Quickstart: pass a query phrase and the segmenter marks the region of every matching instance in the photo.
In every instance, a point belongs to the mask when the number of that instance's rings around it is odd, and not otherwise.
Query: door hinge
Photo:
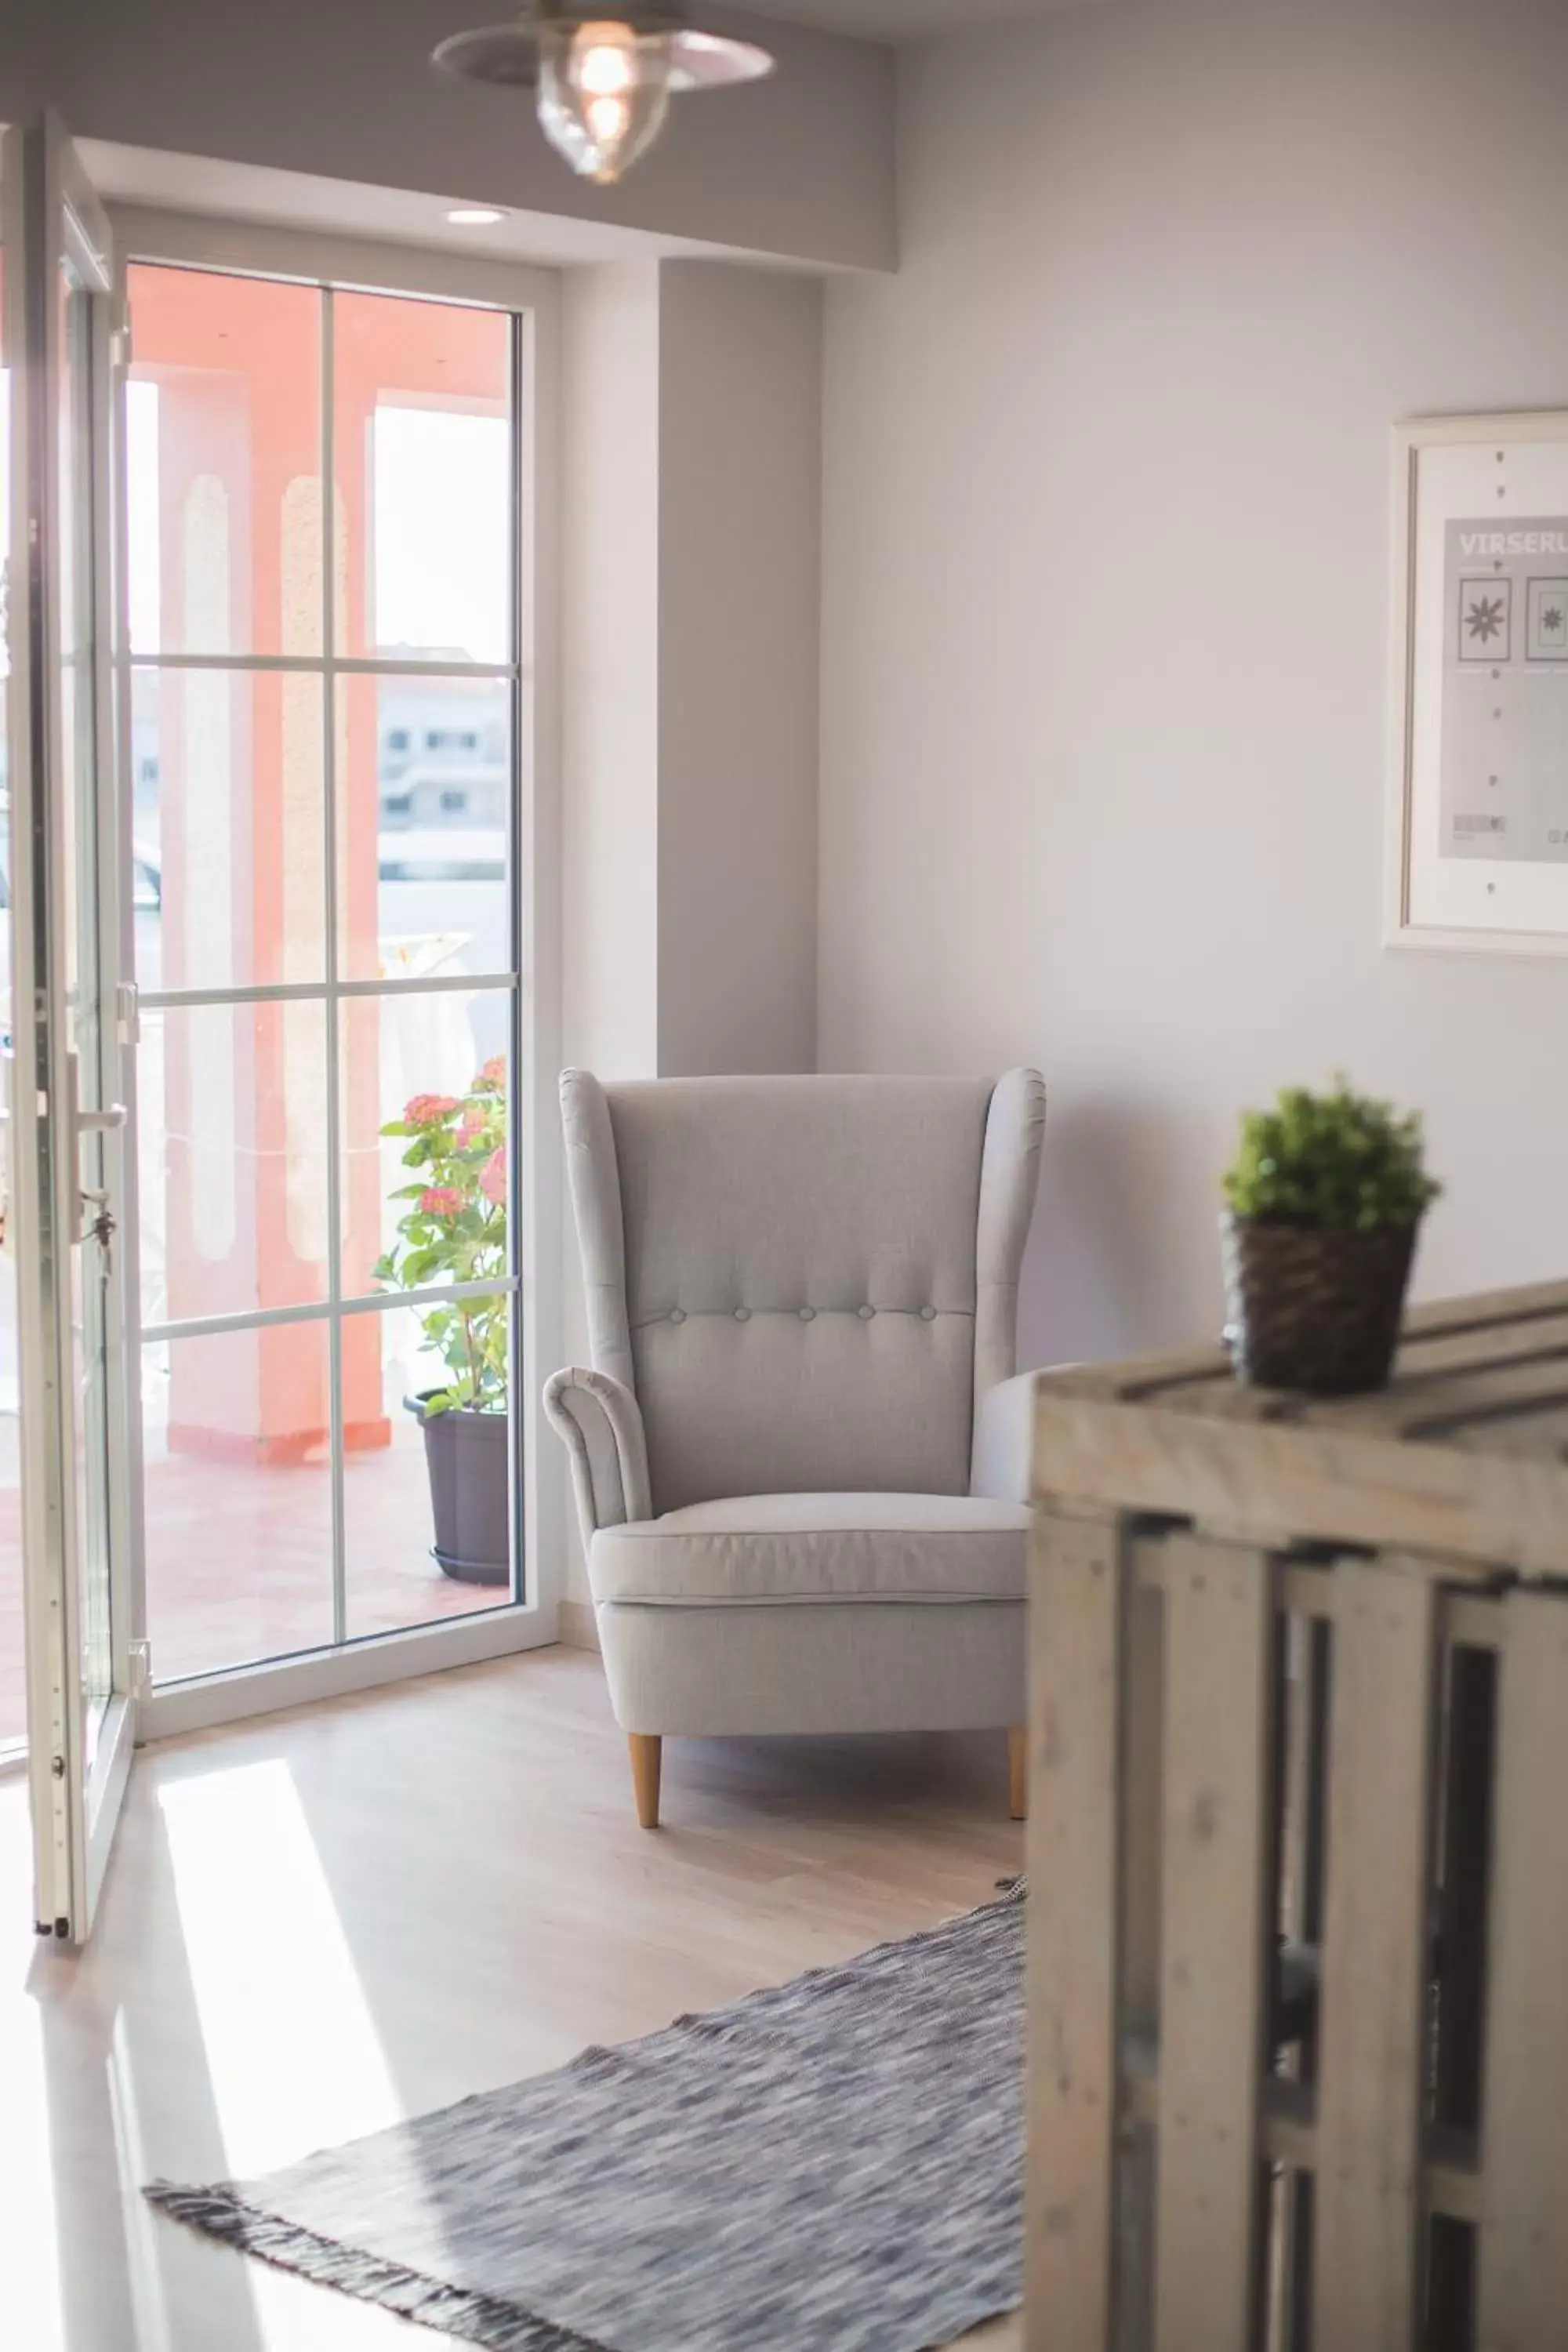
[[[149,1639],[143,1638],[130,1644],[131,1696],[138,1702],[152,1696],[153,1684],[153,1670],[151,1643]]]

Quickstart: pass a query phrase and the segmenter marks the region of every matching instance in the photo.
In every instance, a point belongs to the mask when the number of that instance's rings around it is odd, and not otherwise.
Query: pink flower
[[[458,1191],[450,1187],[435,1187],[426,1189],[421,1195],[418,1203],[420,1211],[427,1214],[444,1216],[454,1216],[460,1213],[464,1205],[462,1196]]]
[[[476,1083],[498,1088],[504,1087],[507,1066],[506,1055],[497,1055],[487,1060],[481,1069]]]
[[[506,1197],[506,1167],[504,1148],[498,1148],[492,1154],[479,1176],[479,1186],[488,1200],[497,1206],[504,1204]]]
[[[417,1094],[405,1105],[404,1122],[417,1129],[438,1125],[458,1108],[458,1097],[430,1094]]]
[[[483,1115],[478,1111],[471,1108],[465,1113],[457,1131],[456,1140],[458,1149],[468,1149],[482,1135],[484,1125]]]

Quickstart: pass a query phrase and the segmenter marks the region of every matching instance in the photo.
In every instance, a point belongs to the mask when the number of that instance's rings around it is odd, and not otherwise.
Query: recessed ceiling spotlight
[[[447,209],[446,218],[451,225],[469,226],[483,226],[495,225],[506,217],[501,210],[491,207],[475,205],[471,206],[455,206]]]

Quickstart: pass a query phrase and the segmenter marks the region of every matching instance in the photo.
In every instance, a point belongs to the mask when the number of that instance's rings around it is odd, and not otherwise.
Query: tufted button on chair
[[[1029,1380],[1014,1378],[1017,1277],[1036,1192],[1046,1097],[1039,1075],[1020,1068],[996,1081],[846,1076],[679,1079],[604,1087],[587,1071],[566,1071],[560,1082],[569,1175],[587,1291],[591,1367],[557,1372],[545,1389],[546,1412],[568,1447],[609,1690],[631,1753],[639,1820],[657,1824],[661,1737],[992,1727],[1009,1731],[1013,1811],[1021,1813]]]

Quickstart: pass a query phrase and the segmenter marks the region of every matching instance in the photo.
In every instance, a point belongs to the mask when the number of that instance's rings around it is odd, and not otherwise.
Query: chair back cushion
[[[644,1417],[656,1513],[733,1496],[836,1491],[962,1495],[968,1492],[976,1349],[977,1249],[992,1081],[886,1076],[697,1078],[601,1086],[588,1072],[566,1072],[562,1093],[572,1184],[587,1278],[594,1363],[633,1387]],[[1006,1344],[988,1347],[987,1376],[1011,1348],[1012,1297],[1006,1298]]]

